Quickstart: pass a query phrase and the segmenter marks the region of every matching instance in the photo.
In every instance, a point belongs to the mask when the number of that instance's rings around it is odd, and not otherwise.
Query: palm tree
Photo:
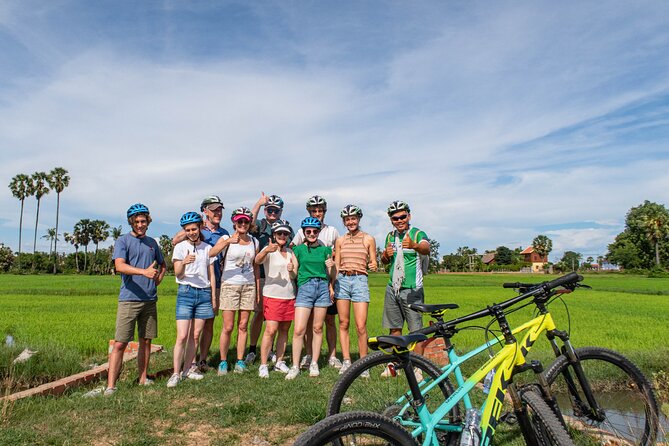
[[[78,256],[79,242],[78,238],[77,238],[76,234],[72,233],[72,234],[65,232],[63,235],[65,241],[72,244],[75,248],[75,265],[76,263],[77,272],[79,272]]]
[[[545,235],[539,235],[535,237],[532,243],[532,246],[534,250],[539,256],[547,258],[548,254],[552,251],[552,240]]]
[[[12,178],[9,187],[13,196],[21,201],[19,233],[18,256],[20,262],[21,246],[22,242],[22,222],[24,206],[24,199],[32,195],[32,179],[28,175],[22,174],[18,174]],[[20,269],[20,264],[19,262],[19,271]]]
[[[90,219],[82,219],[74,225],[74,234],[78,240],[79,244],[84,246],[85,253],[84,262],[84,271],[87,271],[87,245],[91,242],[92,232],[92,224]]]
[[[35,172],[32,176],[33,186],[32,190],[32,194],[36,197],[37,201],[37,205],[36,218],[34,238],[33,255],[34,257],[36,250],[36,244],[38,225],[40,203],[42,196],[46,195],[50,190],[47,182],[48,176],[45,172]],[[33,264],[34,266],[34,259]]]
[[[50,244],[50,256],[53,252],[53,250],[55,246],[55,241],[59,239],[58,238],[57,233],[55,228],[48,228],[46,234],[41,237],[44,239],[49,240]]]
[[[660,242],[666,238],[669,233],[669,219],[663,214],[658,212],[654,212],[650,214],[643,215],[641,219],[641,225],[648,240],[654,245],[655,251],[655,260],[656,266],[660,267],[660,261],[659,246]]]
[[[115,274],[114,264],[113,257],[115,245],[116,241],[122,236],[122,226],[120,225],[117,227],[112,227],[111,230],[111,236],[113,240],[113,242],[110,248],[110,270],[112,275]]]
[[[58,234],[59,216],[60,193],[69,185],[70,178],[67,171],[61,167],[55,167],[49,174],[47,180],[51,189],[55,190],[57,194],[57,204],[56,225],[55,229]],[[54,253],[55,253],[53,273],[56,274],[57,270],[57,237],[54,243]]]
[[[105,241],[109,237],[110,233],[109,231],[110,227],[106,221],[102,220],[95,220],[91,222],[92,227],[91,236],[92,241],[95,245],[95,254],[97,257],[99,243]]]

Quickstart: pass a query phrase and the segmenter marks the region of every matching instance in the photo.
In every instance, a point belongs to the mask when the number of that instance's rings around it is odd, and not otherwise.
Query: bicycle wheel
[[[393,376],[382,376],[388,362],[399,361],[397,357],[380,352],[375,352],[355,362],[336,382],[331,393],[326,409],[327,415],[353,411],[370,411],[394,418],[401,424],[407,421],[418,422],[417,414],[411,406],[404,408],[410,398],[408,383],[401,370],[401,365],[396,365],[397,374]],[[453,392],[453,388],[449,380],[445,379],[424,394],[426,404],[431,412],[440,406]],[[415,370],[419,370],[423,378],[423,384],[427,384],[442,374],[441,369],[422,356],[411,353],[410,357]],[[448,444],[459,437],[459,434],[442,432],[438,434],[441,444]],[[455,406],[450,412],[447,421],[451,423],[461,423],[459,406]]]
[[[418,444],[406,430],[388,418],[372,412],[348,412],[328,417],[314,425],[301,435],[292,446],[317,446],[328,445],[339,446],[360,445],[371,446],[375,445],[406,446],[418,446]]]
[[[520,398],[526,411],[525,415],[529,432],[525,433],[527,443],[531,445],[544,446],[554,445],[565,446],[575,445],[561,422],[547,404],[539,393],[530,390],[521,393]]]
[[[630,361],[622,355],[608,349],[595,347],[585,347],[574,350],[599,407],[599,413],[595,413],[591,410],[574,370],[564,355],[557,358],[545,371],[545,376],[551,387],[552,393],[558,398],[558,405],[576,442],[586,444],[590,441],[600,443],[617,439],[617,443],[649,446],[655,444],[658,427],[658,406],[651,386],[640,370]]]

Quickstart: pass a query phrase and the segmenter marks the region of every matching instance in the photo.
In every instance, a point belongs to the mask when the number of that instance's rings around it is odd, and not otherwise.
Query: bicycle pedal
[[[515,414],[511,412],[506,412],[500,416],[500,421],[510,425],[514,425],[518,423],[518,420]]]

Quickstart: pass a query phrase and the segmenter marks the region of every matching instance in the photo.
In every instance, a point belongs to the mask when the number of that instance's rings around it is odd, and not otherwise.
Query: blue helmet
[[[148,214],[150,213],[148,207],[143,204],[139,203],[136,203],[129,207],[127,211],[127,218],[129,218],[135,215],[140,214]]]
[[[318,219],[314,217],[308,217],[303,220],[301,224],[301,228],[314,228],[321,229],[322,225],[321,221]]]
[[[182,227],[188,224],[193,223],[200,223],[203,221],[201,215],[195,212],[190,211],[192,212],[187,212],[182,215],[180,219],[180,224]]]

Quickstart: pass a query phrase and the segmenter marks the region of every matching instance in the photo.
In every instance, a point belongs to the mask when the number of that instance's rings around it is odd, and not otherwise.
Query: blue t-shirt
[[[213,231],[206,226],[203,226],[201,230],[204,239],[203,241],[213,247],[219,239],[223,236],[229,236],[228,231],[220,227],[217,231]],[[220,262],[222,258],[223,251],[217,255],[217,260],[214,264],[215,275],[216,281],[216,287],[220,289],[221,281],[221,269]]]
[[[113,259],[121,258],[125,260],[126,264],[139,268],[148,268],[155,260],[157,267],[164,263],[164,257],[156,240],[151,237],[145,236],[140,238],[136,237],[129,232],[120,237],[116,242],[114,248]],[[119,301],[157,301],[157,289],[155,281],[141,275],[131,275],[121,274],[122,282],[119,295]]]

